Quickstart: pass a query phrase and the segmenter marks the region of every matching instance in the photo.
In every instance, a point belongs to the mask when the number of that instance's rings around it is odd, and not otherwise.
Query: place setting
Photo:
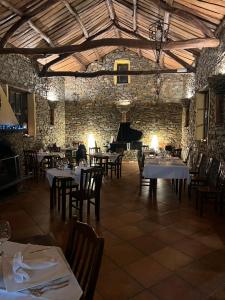
[[[0,221],[1,262],[0,299],[8,300],[19,299],[23,300],[34,299],[38,299],[61,300],[66,293],[68,299],[79,299],[82,294],[82,290],[79,285],[63,255],[63,254],[59,247],[16,243],[8,241],[11,236],[11,230],[9,222],[5,221]]]

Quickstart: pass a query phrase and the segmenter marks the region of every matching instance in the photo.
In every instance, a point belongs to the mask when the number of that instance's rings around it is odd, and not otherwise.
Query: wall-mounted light
[[[150,148],[155,150],[156,152],[159,148],[159,144],[157,135],[153,135],[151,140],[150,147]]]
[[[88,148],[92,148],[95,147],[95,139],[93,134],[89,134],[88,137]]]

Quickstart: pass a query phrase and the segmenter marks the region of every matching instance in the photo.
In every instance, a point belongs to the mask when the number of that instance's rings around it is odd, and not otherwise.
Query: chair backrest
[[[82,299],[89,300],[93,299],[95,289],[97,281],[102,259],[104,244],[104,238],[98,236],[94,230],[90,225],[84,223],[78,222],[73,217],[71,224],[69,238],[65,255],[68,262],[83,291],[83,295]]]
[[[143,152],[149,150],[149,146],[147,145],[142,145],[142,150]]]
[[[85,199],[90,197],[93,196],[93,192],[96,196],[97,195],[100,193],[102,182],[103,173],[103,169],[100,167],[93,167],[91,168],[85,169],[81,169],[80,184],[80,188],[81,194]]]
[[[225,162],[221,163],[219,176],[218,181],[218,189],[221,193],[222,191],[224,196],[225,192],[225,163],[223,163]]]
[[[121,153],[120,156],[119,154],[115,161],[116,164],[122,164],[122,160],[123,156]]]
[[[25,150],[23,151],[24,155],[24,157],[25,167],[29,170],[33,170],[31,169],[37,168],[38,164],[37,155],[37,151],[33,150]]]
[[[68,194],[71,192],[72,192],[73,182],[74,184],[74,179],[71,177],[67,177],[55,176],[53,180],[53,184],[52,187],[54,188],[56,187],[62,189],[62,191],[66,191],[64,192]]]
[[[54,166],[54,156],[50,155],[46,155],[48,156],[44,156],[41,162],[41,166],[47,169],[48,168],[53,168]]]
[[[143,153],[143,155],[138,157],[138,161],[139,171],[142,175],[142,173],[144,166],[145,156]]]
[[[200,176],[205,176],[206,174],[206,169],[209,162],[209,158],[204,154],[203,153],[202,157],[198,172]]]
[[[208,172],[208,177],[207,175],[209,185],[212,186],[216,186],[218,185],[218,181],[220,172],[221,162],[218,160],[213,158],[212,161],[210,168]]]
[[[89,154],[93,154],[98,153],[101,151],[100,147],[89,147]]]
[[[172,150],[172,154],[174,157],[178,157],[181,158],[182,148],[176,148]]]
[[[184,162],[187,163],[188,163],[189,160],[191,155],[192,149],[192,147],[188,147],[185,152],[186,155],[184,155]]]

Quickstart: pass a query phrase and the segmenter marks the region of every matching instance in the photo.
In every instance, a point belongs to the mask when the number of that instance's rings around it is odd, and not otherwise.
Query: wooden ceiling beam
[[[45,10],[56,4],[60,0],[47,0],[46,2],[40,5],[35,9],[30,12],[27,13],[22,15],[21,19],[14,23],[12,27],[5,33],[0,42],[0,47],[2,47],[3,48],[6,44],[11,36],[24,24],[26,23],[33,17]]]
[[[132,39],[122,39],[108,38],[110,39],[105,39],[86,41],[80,44],[76,45],[67,45],[58,47],[50,48],[0,48],[0,54],[24,54],[28,55],[45,54],[56,54],[81,52],[101,47],[113,46],[133,48],[138,48],[142,49],[155,50],[156,48],[156,43],[153,41],[140,40]],[[213,48],[218,47],[220,43],[220,39],[210,38],[196,38],[198,39],[193,39],[178,41],[172,41],[162,42],[162,50],[182,49],[199,48]]]
[[[115,14],[114,6],[113,5],[112,0],[105,0],[106,2],[107,7],[108,9],[109,15],[111,20],[115,20],[116,15]]]
[[[64,54],[60,54],[59,57],[56,58],[49,62],[43,66],[43,72],[45,72],[53,65],[65,59],[71,55],[71,53],[68,53]],[[95,34],[89,37],[88,40],[92,40],[99,36],[100,35],[111,29],[114,25],[113,23],[111,24],[107,27],[101,30]]]
[[[45,40],[51,47],[55,47],[56,46],[50,38],[50,37],[37,27],[37,26],[33,21],[29,20],[27,22],[30,27],[41,36],[41,38]],[[0,0],[0,4],[2,5],[13,12],[18,15],[22,18],[24,17],[24,13],[20,10],[14,7],[12,4],[5,0]],[[82,70],[85,70],[86,68],[86,66],[79,57],[75,54],[73,54],[74,59],[77,61],[80,66],[81,66]]]
[[[193,73],[189,71],[174,70],[164,69],[156,69],[154,70],[140,70],[124,71],[120,71],[102,70],[94,72],[70,72],[64,71],[66,72],[61,71],[57,72],[52,72],[40,73],[39,76],[42,77],[48,77],[67,76],[77,77],[88,78],[92,78],[102,76],[106,76],[111,75],[109,76],[124,75],[129,75],[133,76],[144,75],[163,74],[172,74],[177,73],[175,74],[188,73]]]
[[[54,45],[49,36],[40,29],[38,27],[33,21],[30,20],[27,22],[30,27],[41,36],[41,38],[47,42],[51,47],[54,47]],[[9,2],[5,0],[0,0],[0,4],[9,10],[22,18],[23,18],[24,14],[20,9],[18,9]]]
[[[201,30],[204,35],[211,38],[215,37],[214,33],[205,25],[206,24],[194,15],[186,11],[182,10],[178,8],[173,7],[167,3],[159,0],[151,0],[149,1],[155,4],[155,5],[159,7],[159,4],[162,10],[166,11],[171,14],[176,15],[179,17],[180,17],[185,20],[188,20],[188,22],[195,26],[200,30]]]
[[[133,0],[133,31],[136,32],[137,30],[137,1],[139,0]]]
[[[75,8],[72,7],[66,0],[62,0],[62,2],[68,10],[70,13],[70,14],[74,16],[80,27],[86,39],[88,39],[89,35],[87,30],[85,26],[80,18],[79,14],[78,13]]]
[[[169,50],[165,50],[164,53],[166,54],[181,65],[188,70],[192,72],[193,72],[195,68],[179,57],[170,51]]]
[[[89,38],[89,34],[87,30],[78,13],[75,8],[72,7],[68,2],[69,1],[63,0],[62,1],[62,2],[65,6],[72,16],[74,16],[80,27],[86,40]],[[94,52],[97,59],[98,60],[100,59],[100,55],[97,49],[93,49]]]

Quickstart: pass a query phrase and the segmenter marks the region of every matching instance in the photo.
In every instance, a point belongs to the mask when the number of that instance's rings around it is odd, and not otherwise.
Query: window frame
[[[114,78],[114,84],[117,85],[130,84],[131,82],[131,76],[129,75],[115,75]],[[127,65],[128,67],[128,71],[130,71],[130,60],[126,59],[117,59],[116,61],[115,59],[114,66],[114,71],[118,71],[118,66],[121,65]],[[118,78],[122,76],[127,77],[127,82],[118,82]]]

